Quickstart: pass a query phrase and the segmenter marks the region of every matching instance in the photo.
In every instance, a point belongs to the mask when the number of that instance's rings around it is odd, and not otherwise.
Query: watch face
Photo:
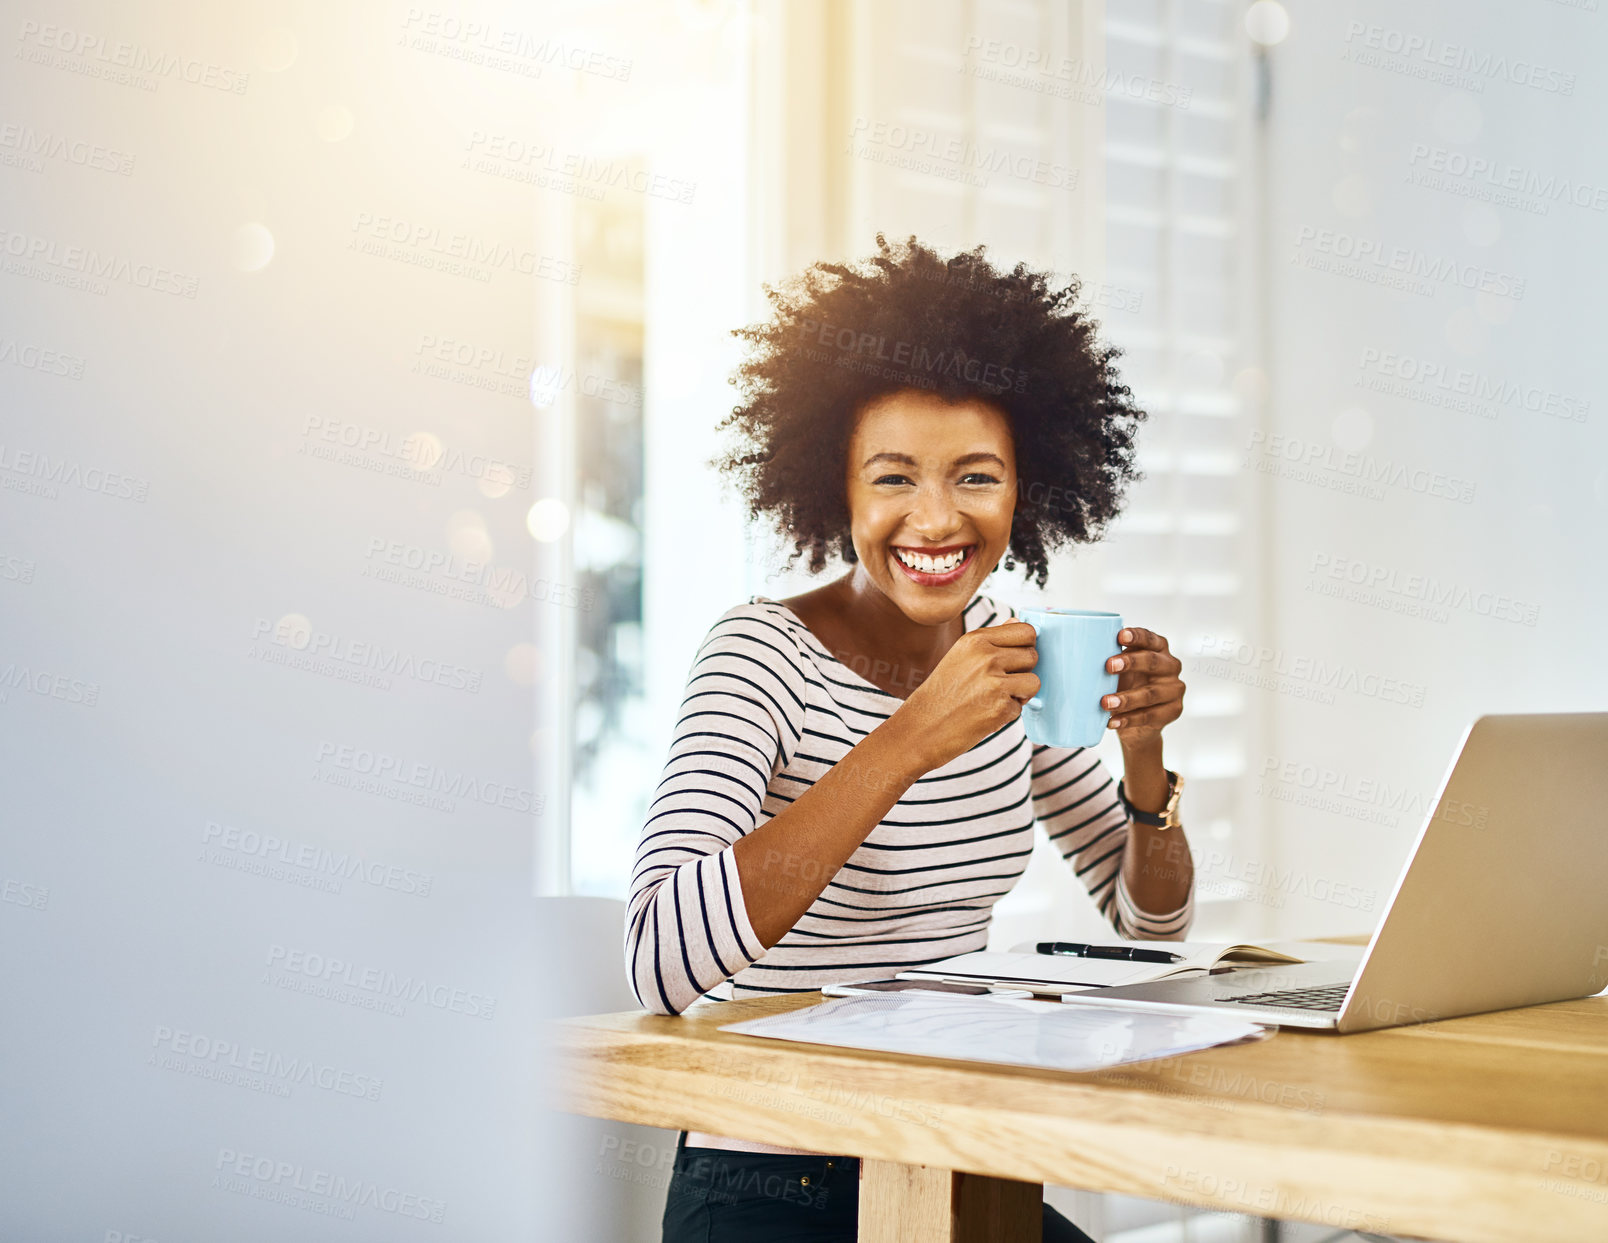
[[[1177,813],[1178,806],[1184,782],[1183,778],[1178,773],[1170,773],[1172,784],[1171,792],[1163,813],[1167,827],[1175,827],[1180,823]]]

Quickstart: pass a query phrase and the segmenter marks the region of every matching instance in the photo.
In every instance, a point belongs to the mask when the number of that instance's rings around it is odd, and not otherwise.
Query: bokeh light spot
[[[531,508],[527,516],[527,526],[532,536],[540,542],[550,543],[559,539],[569,527],[570,517],[568,507],[560,499],[548,497],[537,501]]]
[[[237,270],[246,273],[261,271],[272,259],[275,252],[275,242],[272,233],[263,224],[252,222],[237,228],[233,241],[232,262]]]

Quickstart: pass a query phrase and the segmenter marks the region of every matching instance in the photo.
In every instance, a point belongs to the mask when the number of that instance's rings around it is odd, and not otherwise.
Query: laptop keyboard
[[[1249,1004],[1338,1012],[1350,987],[1349,984],[1319,987],[1288,989],[1221,998],[1220,1000]]]

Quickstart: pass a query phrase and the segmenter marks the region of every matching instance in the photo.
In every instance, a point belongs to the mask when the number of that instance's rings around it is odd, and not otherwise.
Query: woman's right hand
[[[1040,681],[1032,671],[1037,662],[1036,631],[1027,622],[1011,621],[1001,625],[976,629],[962,635],[889,721],[910,731],[910,744],[928,772],[944,765],[1021,715],[1023,704],[1039,692]]]

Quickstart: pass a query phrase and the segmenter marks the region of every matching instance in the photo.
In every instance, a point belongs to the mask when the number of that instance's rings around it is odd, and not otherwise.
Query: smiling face
[[[950,403],[930,393],[907,389],[870,402],[861,413],[848,447],[847,493],[852,539],[862,574],[912,621],[926,625],[940,624],[957,618],[1008,549],[1017,492],[1016,459],[1009,421],[997,407],[981,401]]]

